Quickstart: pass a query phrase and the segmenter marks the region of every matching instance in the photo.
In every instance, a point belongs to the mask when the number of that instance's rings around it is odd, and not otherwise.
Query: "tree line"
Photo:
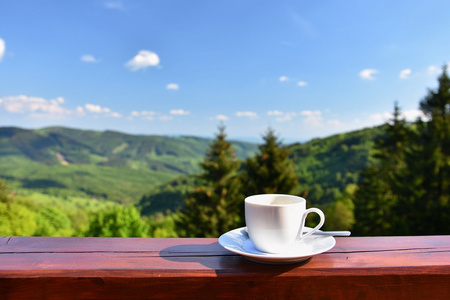
[[[177,237],[173,217],[160,214],[148,217],[142,217],[139,210],[133,206],[125,206],[118,204],[105,204],[95,208],[82,206],[68,208],[63,205],[53,204],[43,204],[29,196],[16,195],[10,192],[4,182],[0,181],[0,236],[86,236],[109,237]]]

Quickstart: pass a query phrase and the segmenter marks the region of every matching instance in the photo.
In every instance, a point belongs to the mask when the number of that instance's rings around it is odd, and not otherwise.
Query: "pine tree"
[[[181,235],[185,235],[191,237],[217,237],[221,234],[238,226],[242,223],[240,210],[243,197],[241,194],[241,184],[236,175],[237,171],[240,167],[240,163],[237,159],[231,143],[226,140],[225,127],[221,125],[214,141],[211,145],[202,164],[203,173],[199,175],[200,182],[184,201],[185,207],[181,213],[177,221],[177,225]]]
[[[417,122],[418,131],[420,136],[418,142],[421,146],[415,158],[416,162],[422,160],[420,173],[424,174],[421,181],[424,191],[418,201],[424,206],[420,209],[425,209],[425,216],[422,223],[424,227],[420,233],[424,234],[428,233],[433,234],[450,234],[450,205],[449,201],[450,195],[450,79],[447,73],[446,65],[438,79],[438,86],[436,90],[429,90],[427,95],[420,101],[420,108],[429,121],[421,122]]]
[[[298,185],[298,178],[294,171],[292,162],[289,158],[289,153],[287,149],[282,146],[278,138],[275,134],[273,129],[269,128],[263,138],[265,143],[259,146],[259,152],[255,157],[247,159],[245,164],[243,178],[246,196],[254,194],[273,193],[277,193],[290,194]]]
[[[353,232],[358,235],[392,235],[399,231],[399,226],[404,223],[401,219],[404,215],[396,213],[399,202],[399,194],[403,187],[403,180],[404,172],[406,167],[404,158],[405,152],[410,136],[406,121],[402,118],[399,106],[395,102],[393,117],[385,126],[386,135],[377,140],[374,147],[375,152],[374,156],[375,160],[370,166],[361,172],[361,181],[357,190],[354,196],[356,226]]]
[[[438,79],[439,85],[436,90],[430,90],[420,103],[420,108],[426,117],[425,121],[419,119],[411,126],[407,126],[404,121],[398,121],[399,109],[395,109],[393,124],[387,126],[386,135],[374,148],[379,152],[376,156],[378,161],[362,172],[362,181],[355,196],[355,215],[357,222],[354,232],[358,234],[374,234],[407,235],[430,234],[448,234],[450,229],[450,80],[445,66],[443,72]]]

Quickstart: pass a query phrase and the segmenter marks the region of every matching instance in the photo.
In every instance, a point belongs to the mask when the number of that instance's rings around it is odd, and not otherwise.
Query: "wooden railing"
[[[223,249],[215,239],[198,239],[116,238],[60,238],[38,237],[0,237],[0,299],[144,299],[161,298],[184,299],[216,299],[220,298],[239,299],[287,299],[450,299],[450,236],[417,236],[413,237],[359,237],[337,238],[335,247],[300,264],[270,265],[257,263]]]

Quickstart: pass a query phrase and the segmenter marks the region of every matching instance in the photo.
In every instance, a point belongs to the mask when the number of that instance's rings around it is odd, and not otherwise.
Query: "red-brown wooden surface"
[[[224,298],[239,299],[251,298],[266,299],[294,298],[303,299],[450,299],[450,236],[414,237],[359,237],[337,238],[337,245],[328,252],[315,256],[305,263],[288,265],[266,265],[253,262],[225,250],[217,243],[217,239],[96,238],[4,237],[0,237],[0,299],[61,299],[65,298],[90,299],[148,299],[152,298],[197,299],[201,298],[210,299]]]

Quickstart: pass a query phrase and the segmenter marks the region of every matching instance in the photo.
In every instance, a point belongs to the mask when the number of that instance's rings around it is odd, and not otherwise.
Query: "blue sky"
[[[50,1],[17,0],[0,2],[0,126],[17,126],[27,128],[40,128],[54,125],[97,130],[109,129],[134,134],[189,135],[213,137],[220,122],[224,122],[229,138],[256,140],[271,126],[284,142],[302,141],[381,124],[387,120],[396,100],[409,120],[417,118],[419,101],[426,95],[427,89],[436,87],[436,79],[444,65],[450,63],[450,1],[381,0],[373,1],[348,0],[344,1],[246,1],[242,0],[212,1],[150,1],[138,0]]]

